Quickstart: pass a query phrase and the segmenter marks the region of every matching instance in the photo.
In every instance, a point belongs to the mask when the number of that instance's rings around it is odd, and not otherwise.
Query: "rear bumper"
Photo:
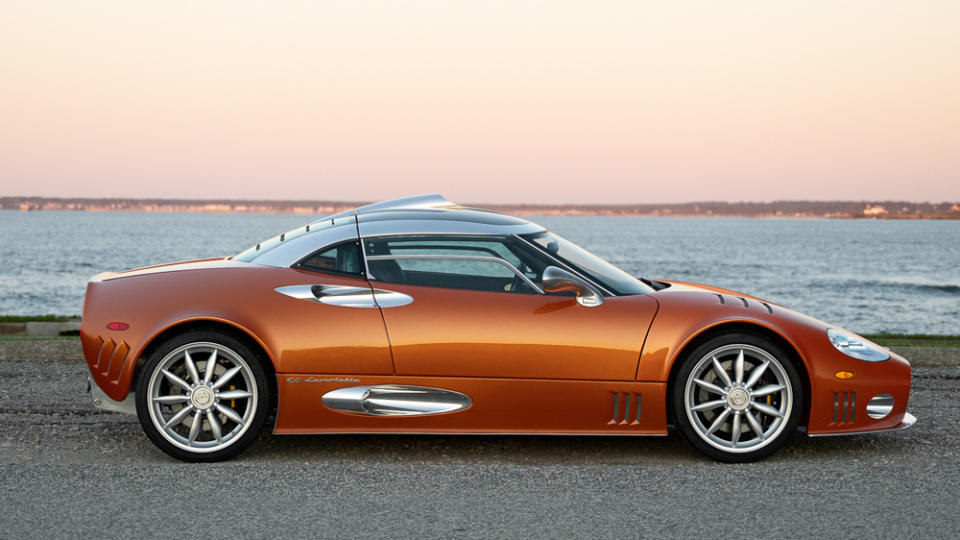
[[[87,392],[91,394],[94,406],[100,409],[129,414],[136,414],[135,394],[131,392],[127,394],[126,398],[121,401],[117,401],[112,399],[103,392],[92,379],[88,377],[88,387]]]

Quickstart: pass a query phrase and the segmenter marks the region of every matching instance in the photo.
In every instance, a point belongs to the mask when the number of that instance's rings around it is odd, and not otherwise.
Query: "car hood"
[[[736,291],[708,285],[688,282],[657,280],[668,285],[652,294],[662,306],[684,306],[688,309],[710,313],[715,321],[730,319],[762,321],[778,328],[785,324],[790,327],[797,325],[819,331],[839,327],[755,296]]]
[[[666,288],[661,289],[656,292],[703,292],[715,294],[727,295],[763,303],[774,305],[765,300],[745,293],[708,285],[690,282],[663,280],[656,280],[660,283],[668,285]]]

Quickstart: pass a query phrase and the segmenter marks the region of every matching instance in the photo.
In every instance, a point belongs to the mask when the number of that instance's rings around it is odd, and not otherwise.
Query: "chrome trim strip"
[[[131,391],[123,401],[116,401],[107,396],[92,379],[88,378],[90,391],[94,406],[100,409],[110,411],[136,415],[135,394]]]
[[[510,263],[502,258],[477,256],[459,255],[429,255],[425,254],[413,255],[392,255],[383,255],[369,256],[365,259],[369,261],[406,259],[407,260],[459,260],[489,262],[496,262],[505,266],[534,290],[539,294],[546,294],[543,290]],[[368,275],[372,281],[376,281],[375,276]]]
[[[369,386],[344,387],[325,393],[321,399],[323,405],[335,411],[370,416],[405,416],[437,414],[461,411],[469,408],[472,404],[471,398],[465,394],[449,390],[429,387],[401,385],[376,385]]]
[[[917,421],[917,418],[913,415],[907,412],[904,415],[902,422],[896,426],[889,428],[877,430],[870,430],[851,432],[832,433],[808,434],[809,437],[828,437],[841,436],[866,435],[880,433],[886,433],[895,431],[899,431],[911,428]]]

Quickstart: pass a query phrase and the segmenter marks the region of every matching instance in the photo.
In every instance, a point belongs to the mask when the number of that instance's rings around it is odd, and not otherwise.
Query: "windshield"
[[[567,264],[617,295],[625,295],[644,294],[654,290],[641,281],[573,243],[551,232],[544,232],[522,237],[539,246],[554,257]]]

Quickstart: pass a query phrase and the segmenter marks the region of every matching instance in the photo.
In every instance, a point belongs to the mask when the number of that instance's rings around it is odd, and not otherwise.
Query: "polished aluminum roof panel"
[[[360,237],[392,235],[447,234],[470,235],[505,235],[537,233],[546,230],[542,227],[518,217],[485,210],[459,206],[437,194],[433,194],[385,201],[359,207],[355,209],[319,219],[308,226],[298,228],[258,244],[237,256],[237,260],[273,266],[290,266],[319,249],[344,241],[356,239],[358,228]]]
[[[388,235],[423,234],[477,234],[498,235],[525,234],[543,231],[542,227],[517,217],[491,211],[460,206],[438,195],[426,195],[382,202],[358,208],[357,213],[358,224],[361,237]]]
[[[383,201],[359,207],[355,210],[357,215],[362,215],[387,210],[443,209],[456,209],[461,208],[459,205],[448,200],[439,194],[428,194]]]

